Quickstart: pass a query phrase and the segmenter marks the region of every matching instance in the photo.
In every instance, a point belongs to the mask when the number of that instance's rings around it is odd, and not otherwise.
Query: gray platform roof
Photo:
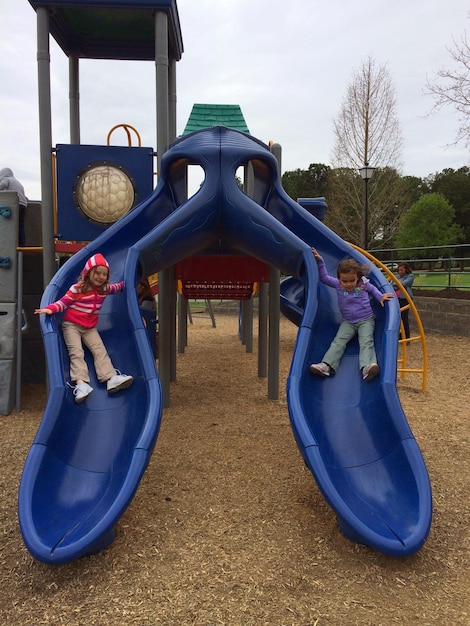
[[[34,9],[45,8],[49,11],[50,33],[67,56],[75,55],[79,58],[133,60],[155,60],[155,24],[154,13],[158,10],[168,13],[168,25],[170,56],[177,61],[181,59],[183,48],[182,36],[176,0],[28,0]]]

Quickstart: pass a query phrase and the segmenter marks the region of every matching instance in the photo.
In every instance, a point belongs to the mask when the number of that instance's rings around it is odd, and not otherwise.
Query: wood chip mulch
[[[237,316],[216,314],[216,329],[208,317],[193,316],[186,353],[178,356],[178,378],[171,387],[171,407],[165,410],[156,449],[133,502],[118,523],[116,541],[105,551],[56,568],[36,562],[28,553],[22,541],[17,520],[17,490],[25,458],[39,424],[47,397],[44,386],[24,385],[21,412],[0,417],[0,492],[0,624],[19,626],[83,626],[158,626],[309,626],[470,625],[470,473],[468,469],[470,429],[470,337],[428,335],[429,369],[427,392],[421,392],[421,375],[409,374],[397,384],[407,418],[425,457],[433,488],[434,518],[429,538],[419,553],[403,559],[391,558],[346,540],[339,532],[334,514],[322,497],[295,444],[287,412],[285,386],[297,329],[284,318],[281,323],[281,399],[267,400],[267,380],[257,378],[257,349],[249,355],[237,337]],[[421,363],[421,347],[414,343],[408,350],[410,363]]]

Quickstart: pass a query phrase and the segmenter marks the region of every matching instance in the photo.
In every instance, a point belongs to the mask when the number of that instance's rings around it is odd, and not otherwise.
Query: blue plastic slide
[[[338,315],[332,295],[318,283],[318,272],[309,246],[315,245],[324,256],[330,271],[344,255],[363,258],[285,194],[280,184],[276,163],[267,146],[246,134],[216,126],[177,140],[163,157],[158,185],[152,195],[70,260],[58,272],[42,297],[41,307],[58,298],[77,277],[87,258],[99,250],[110,261],[113,281],[125,278],[125,292],[108,298],[98,326],[116,367],[136,378],[133,387],[111,396],[95,379],[90,382],[96,391],[78,406],[67,383],[69,362],[60,331],[60,319],[40,316],[48,366],[49,396],[45,412],[24,467],[19,493],[19,519],[24,542],[35,558],[47,563],[66,562],[100,550],[113,541],[115,525],[133,497],[148,461],[157,437],[162,408],[160,384],[134,290],[141,274],[150,275],[196,253],[249,254],[300,280],[299,329],[288,385],[289,411],[297,443],[324,496],[338,514],[341,528],[349,538],[390,554],[404,555],[418,550],[427,537],[431,520],[431,493],[425,465],[402,410],[395,387],[399,309],[396,301],[377,311],[376,339],[382,375],[368,384],[361,380],[357,365],[357,347],[352,345],[335,377],[323,381],[309,374],[308,363],[318,359],[337,328]],[[205,180],[198,192],[186,201],[186,164],[198,164],[205,170]],[[253,197],[248,197],[237,184],[236,169],[250,161],[255,180]],[[370,279],[382,290],[391,289],[380,273],[374,269]]]

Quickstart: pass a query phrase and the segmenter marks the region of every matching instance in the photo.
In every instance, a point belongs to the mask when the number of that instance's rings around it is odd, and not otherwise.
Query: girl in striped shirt
[[[90,378],[84,355],[83,345],[89,349],[93,356],[96,373],[99,381],[107,384],[107,391],[112,394],[133,384],[133,376],[122,374],[114,368],[103,342],[97,330],[98,316],[106,297],[123,290],[124,282],[109,283],[109,265],[103,255],[98,253],[89,258],[84,267],[77,283],[71,286],[63,297],[41,309],[36,309],[34,313],[50,315],[65,311],[62,326],[64,340],[68,350],[70,359],[70,377],[74,387],[75,402],[80,403],[94,390],[90,385]]]

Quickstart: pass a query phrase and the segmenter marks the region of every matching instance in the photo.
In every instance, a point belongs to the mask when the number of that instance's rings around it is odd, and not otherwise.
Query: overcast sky
[[[282,145],[282,171],[308,168],[311,163],[330,163],[334,140],[333,123],[354,73],[370,55],[379,65],[386,64],[396,89],[397,112],[405,142],[400,173],[423,177],[448,167],[457,168],[469,164],[468,149],[453,145],[458,127],[458,115],[451,107],[429,117],[434,100],[425,94],[426,78],[433,78],[438,69],[455,67],[448,50],[454,36],[458,41],[469,26],[470,4],[464,0],[377,0],[373,2],[362,0],[289,0],[177,0],[185,52],[177,66],[178,134],[182,133],[194,103],[239,104],[252,135],[266,143],[272,140]],[[36,46],[36,15],[28,0],[0,0],[0,168],[9,166],[23,183],[30,199],[41,199],[40,189]],[[81,143],[86,144],[106,144],[108,131],[116,124],[127,123],[138,129],[144,146],[156,147],[155,96],[155,67],[153,62],[82,60],[80,66]],[[69,143],[68,90],[68,60],[51,38],[52,114],[53,144]],[[126,136],[114,133],[112,144],[128,145]]]

